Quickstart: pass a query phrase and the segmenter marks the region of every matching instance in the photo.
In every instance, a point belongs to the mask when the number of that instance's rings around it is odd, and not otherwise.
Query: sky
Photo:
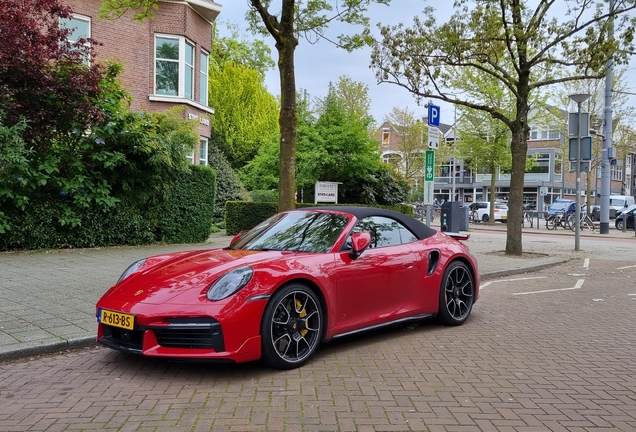
[[[330,81],[335,84],[341,76],[347,75],[355,81],[364,83],[368,86],[371,103],[371,112],[377,124],[381,124],[384,119],[391,111],[393,107],[408,108],[418,116],[426,116],[425,101],[418,105],[414,96],[405,89],[393,84],[383,83],[378,85],[373,72],[369,67],[371,48],[362,49],[349,53],[325,41],[321,41],[312,45],[302,38],[295,52],[296,80],[297,91],[306,90],[309,97],[326,97]],[[411,26],[414,15],[421,13],[426,6],[434,6],[439,23],[444,22],[452,13],[452,1],[440,2],[427,2],[423,0],[392,0],[391,6],[373,5],[369,8],[368,15],[372,23],[372,32],[379,34],[376,24],[381,23],[385,25],[403,23],[407,26]],[[221,22],[219,29],[222,36],[230,36],[222,21],[228,21],[245,30],[247,26],[245,22],[245,13],[248,9],[249,0],[215,0],[223,6],[217,22]],[[265,83],[271,94],[280,95],[280,83],[277,67],[267,73]],[[451,124],[454,122],[455,112],[454,106],[437,100],[432,103],[441,106],[441,123]],[[636,93],[636,57],[628,67],[625,91]],[[272,37],[263,38],[272,49],[273,60],[277,61],[277,53],[272,42]],[[636,107],[636,96],[631,96],[627,104]],[[349,29],[345,27],[338,33],[334,27],[330,33],[332,37]]]

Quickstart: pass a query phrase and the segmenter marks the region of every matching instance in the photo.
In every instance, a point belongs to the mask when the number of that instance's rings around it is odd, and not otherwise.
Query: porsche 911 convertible
[[[181,252],[149,257],[133,263],[97,303],[98,341],[107,347],[128,353],[184,359],[207,359],[232,362],[244,362],[262,359],[272,367],[286,369],[297,367],[308,361],[321,342],[384,326],[435,317],[444,325],[460,325],[468,318],[479,293],[479,276],[476,259],[463,242],[469,235],[457,233],[441,233],[412,218],[397,212],[377,208],[332,206],[288,211],[274,215],[251,230],[238,234],[226,248]]]

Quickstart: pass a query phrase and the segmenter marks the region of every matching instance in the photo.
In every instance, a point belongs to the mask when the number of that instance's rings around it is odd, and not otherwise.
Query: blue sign
[[[439,127],[440,125],[440,107],[429,103],[428,106],[428,125],[431,126]]]

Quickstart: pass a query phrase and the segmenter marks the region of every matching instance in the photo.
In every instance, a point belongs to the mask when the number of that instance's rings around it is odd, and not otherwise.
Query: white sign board
[[[437,127],[429,126],[428,129],[428,147],[432,149],[439,149],[439,138],[440,132],[438,128]]]
[[[321,181],[315,183],[315,203],[338,203],[337,196],[338,198],[338,186],[339,182],[319,182]]]
[[[434,181],[425,181],[424,184],[424,201],[423,203],[427,205],[432,205],[434,202]]]

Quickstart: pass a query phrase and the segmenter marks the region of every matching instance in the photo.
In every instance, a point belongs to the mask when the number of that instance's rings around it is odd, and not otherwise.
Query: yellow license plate
[[[507,219],[507,216],[502,216],[502,219],[505,219],[503,220]]]
[[[125,329],[132,330],[134,329],[134,315],[126,314],[103,309],[101,309],[100,314],[100,322],[104,324]]]

